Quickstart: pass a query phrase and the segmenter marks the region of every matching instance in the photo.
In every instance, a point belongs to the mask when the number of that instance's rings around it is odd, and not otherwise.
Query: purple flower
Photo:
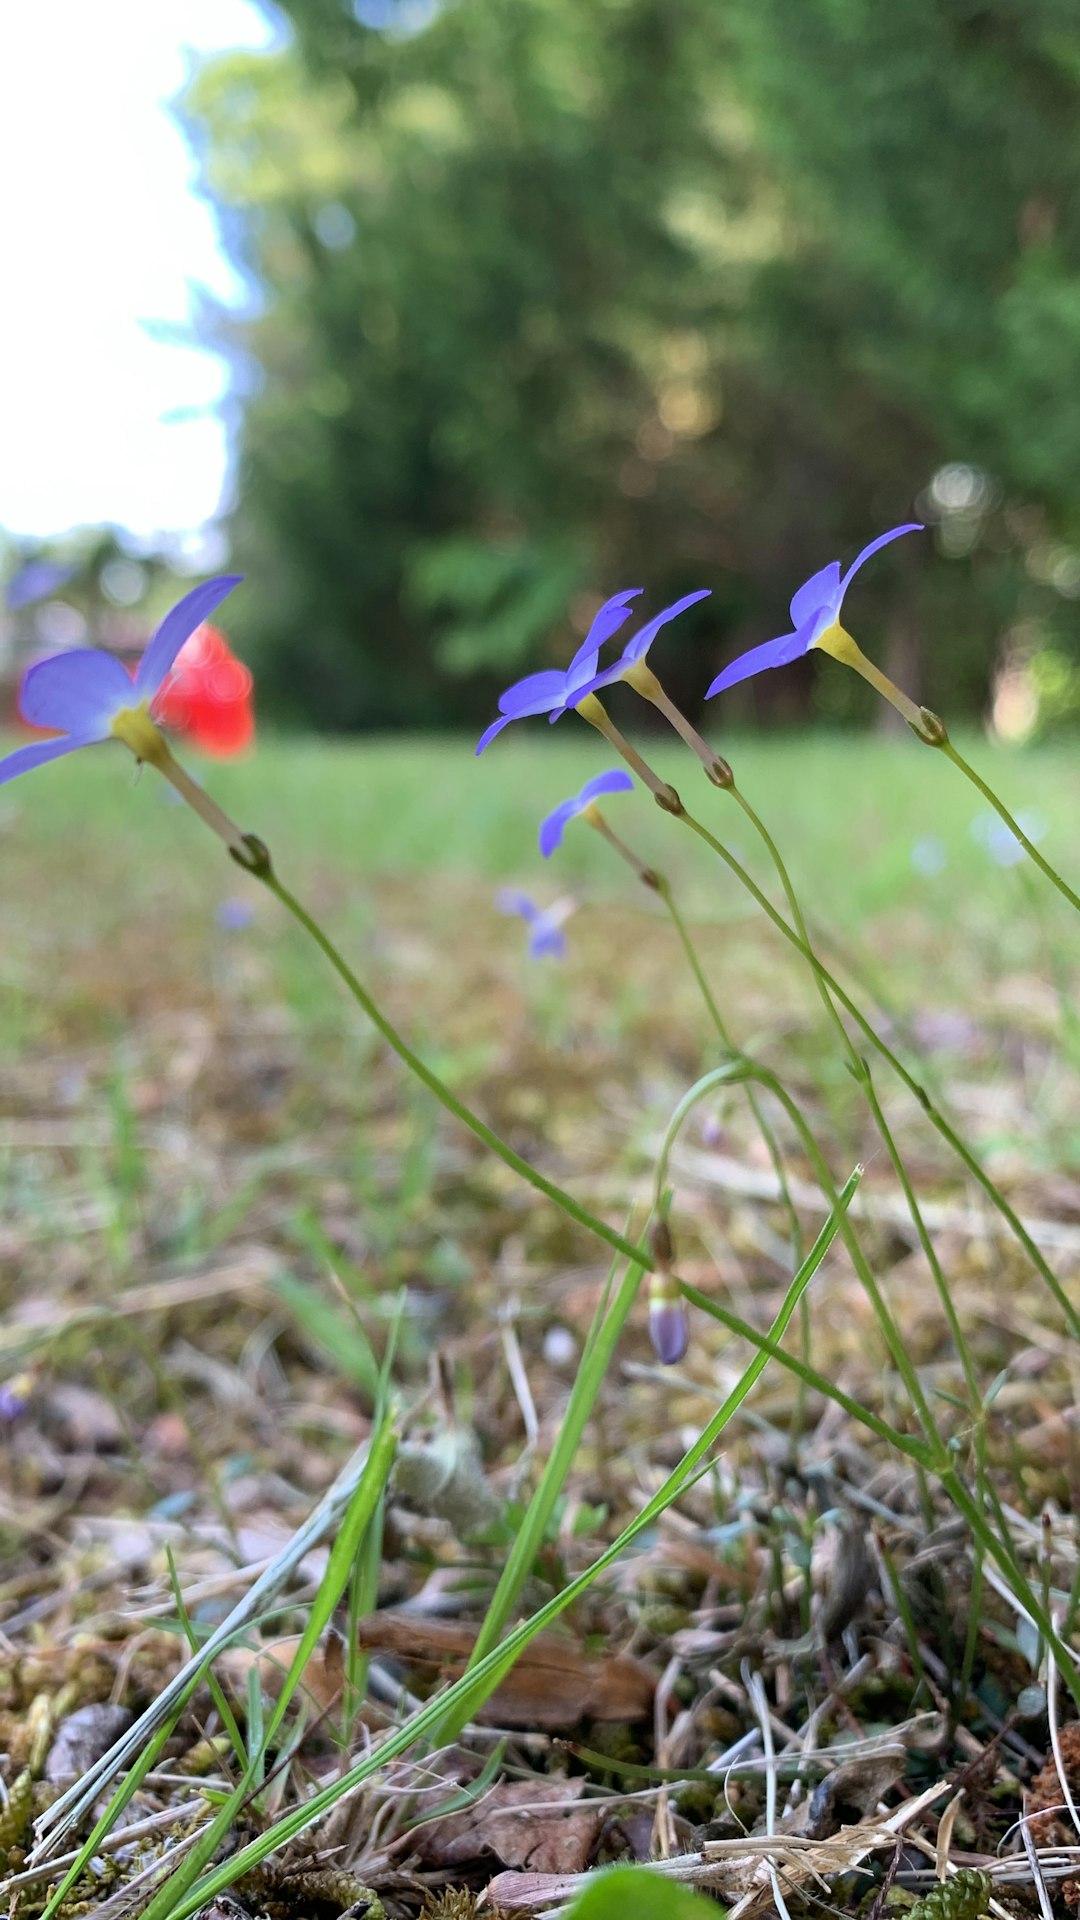
[[[661,629],[692,605],[710,595],[711,589],[701,589],[684,596],[652,618],[631,637],[618,660],[594,676],[577,689],[574,704],[586,695],[630,676],[632,669],[646,658],[649,648]]]
[[[64,737],[35,742],[0,760],[0,784],[51,760],[113,737],[126,737],[129,745],[146,729],[154,739],[151,706],[183,644],[241,579],[239,575],[215,577],[192,590],[168,613],[143,654],[133,679],[117,657],[97,649],[76,649],[48,658],[29,668],[19,693],[22,716],[30,725],[59,730]]]
[[[238,896],[230,896],[219,904],[215,913],[215,920],[219,929],[228,932],[237,932],[245,930],[251,925],[254,919],[254,908],[248,900]]]
[[[528,951],[530,959],[538,959],[543,957],[564,958],[566,953],[566,941],[560,927],[574,910],[572,901],[563,900],[546,909],[539,908],[524,892],[514,889],[503,889],[496,897],[496,904],[502,913],[522,917],[529,929]]]
[[[8,583],[6,590],[6,603],[9,611],[18,611],[55,594],[74,577],[77,569],[71,565],[63,565],[43,559],[26,561]]]
[[[789,664],[817,645],[830,628],[837,626],[845,594],[855,574],[877,550],[904,534],[922,529],[921,523],[906,523],[879,536],[866,546],[842,577],[839,562],[834,561],[815,574],[798,589],[790,603],[791,632],[757,646],[738,658],[718,675],[707,690],[707,699],[767,669]]]
[[[544,713],[556,719],[580,698],[581,691],[596,672],[600,648],[630,616],[632,609],[625,603],[636,597],[643,589],[629,589],[606,601],[593,620],[588,635],[565,671],[547,670],[530,675],[512,685],[498,700],[500,716],[482,735],[475,752],[478,756],[496,735],[513,720]]]
[[[30,1374],[23,1373],[0,1383],[0,1425],[12,1424],[23,1416],[26,1410],[32,1388],[32,1378]]]
[[[653,1349],[663,1365],[677,1364],[685,1355],[689,1342],[689,1324],[686,1306],[681,1298],[656,1295],[650,1299],[648,1313],[648,1330]]]
[[[634,781],[625,771],[615,769],[600,774],[587,781],[578,794],[557,806],[542,822],[539,834],[539,844],[542,856],[548,859],[560,844],[565,827],[571,820],[587,812],[597,797],[601,794],[632,790]]]

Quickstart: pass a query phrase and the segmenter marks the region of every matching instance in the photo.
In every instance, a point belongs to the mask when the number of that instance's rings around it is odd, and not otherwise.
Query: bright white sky
[[[220,251],[211,213],[194,192],[195,162],[167,105],[185,84],[193,52],[273,45],[273,28],[251,0],[14,0],[0,9],[0,525],[21,535],[50,535],[84,523],[112,522],[144,538],[191,534],[216,513],[227,475],[227,438],[214,408],[225,390],[225,369],[216,356],[154,338],[147,323],[185,324],[198,286],[230,301],[243,292]]]

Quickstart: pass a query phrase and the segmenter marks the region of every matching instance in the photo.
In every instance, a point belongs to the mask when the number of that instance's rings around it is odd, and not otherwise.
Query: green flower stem
[[[770,1091],[784,1108],[797,1131],[831,1209],[839,1218],[839,1231],[883,1333],[891,1359],[906,1388],[913,1409],[931,1446],[940,1448],[941,1442],[934,1419],[900,1332],[883,1297],[838,1192],[828,1164],[801,1109],[776,1075],[743,1056],[737,1055],[728,1063],[703,1076],[680,1100],[669,1123],[657,1163],[656,1190],[658,1197],[666,1186],[669,1159],[678,1132],[690,1109],[715,1086],[731,1080],[755,1080]]]
[[[820,996],[847,1053],[853,1075],[864,1092],[904,1196],[924,1254],[929,1265],[965,1376],[973,1415],[980,1405],[980,1396],[969,1353],[947,1283],[926,1225],[909,1175],[874,1088],[869,1067],[855,1047],[837,1011],[812,944],[792,881],[773,837],[739,788],[732,782],[731,793],[765,844],[783,887],[793,921],[808,954]]]
[[[921,1106],[936,1131],[945,1139],[1011,1230],[1049,1290],[1075,1338],[1080,1339],[1080,1315],[1069,1300],[1060,1283],[1010,1203],[935,1103],[820,959],[816,964],[824,983]],[[676,815],[720,857],[754,899],[784,938],[813,964],[815,956],[733,854],[702,824],[682,807]]]
[[[230,852],[244,864],[245,835],[236,825],[186,771],[174,757],[163,735],[159,735],[159,745],[152,762],[188,804],[224,842]]]
[[[1080,912],[1080,897],[1038,850],[1008,809],[981,775],[966,761],[947,735],[942,740],[933,742],[981,794],[1020,843],[1031,860],[1075,910]]]
[[[842,1047],[857,1078],[863,1076],[863,1064],[832,999],[823,971],[812,945],[798,899],[785,864],[773,837],[740,788],[733,781],[728,789],[762,840],[780,880],[791,914],[793,923],[809,959],[815,982],[827,1016],[837,1032]]]
[[[684,1281],[680,1285],[684,1299],[737,1336],[744,1339],[766,1358],[771,1358],[796,1377],[804,1388],[834,1403],[853,1420],[891,1447],[928,1470],[934,1471],[936,1454],[933,1445],[913,1434],[904,1434],[860,1403],[803,1359],[786,1352],[776,1339],[754,1328],[725,1306]]]
[[[358,1005],[396,1055],[454,1117],[520,1177],[628,1261],[649,1272],[652,1262],[641,1246],[635,1246],[588,1211],[569,1194],[550,1181],[505,1143],[445,1085],[412,1049],[379,1008],[326,933],[277,876],[261,843],[245,836],[246,857],[239,862],[259,879],[317,944]]]
[[[904,1162],[887,1122],[868,1068],[862,1083],[878,1129],[903,1192],[925,1257],[928,1263],[962,1369],[969,1397],[972,1416],[978,1418],[981,1404],[981,1396],[970,1353],[948,1284],[926,1225]]]
[[[735,1049],[706,977],[684,919],[676,903],[669,883],[665,877],[657,875],[652,882],[663,899],[678,935],[689,965],[699,986],[720,1043],[728,1053],[735,1054]],[[800,1265],[803,1257],[803,1238],[797,1210],[792,1197],[782,1156],[776,1135],[764,1112],[753,1086],[746,1083],[748,1102],[760,1135],[770,1158],[788,1216],[796,1265]]]

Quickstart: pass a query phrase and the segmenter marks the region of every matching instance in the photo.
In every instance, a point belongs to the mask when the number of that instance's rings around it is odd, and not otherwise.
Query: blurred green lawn
[[[493,910],[496,885],[511,882],[546,902],[571,888],[579,901],[652,912],[655,907],[605,845],[583,826],[573,826],[552,862],[540,859],[535,836],[541,815],[613,759],[584,728],[538,726],[501,739],[478,761],[468,739],[262,739],[252,759],[230,764],[188,763],[237,822],[265,837],[285,878],[326,913],[346,943],[400,917],[438,932],[443,960],[452,962],[455,935],[517,938]],[[738,780],[781,844],[808,913],[852,942],[897,985],[938,996],[969,991],[976,974],[1048,966],[1040,955],[1048,940],[1066,968],[1076,945],[1068,911],[1029,866],[1001,870],[971,831],[984,803],[943,759],[913,739],[816,735],[725,741]],[[62,995],[95,955],[80,995],[93,999],[95,973],[156,965],[172,943],[180,965],[193,929],[211,928],[215,908],[229,895],[262,896],[151,770],[137,774],[124,754],[110,745],[49,767],[0,791],[0,846],[4,863],[3,1048],[49,1026],[49,993]],[[1070,745],[1006,751],[973,738],[961,745],[1011,806],[1039,815],[1046,826],[1042,847],[1074,879],[1080,767]],[[609,802],[610,821],[643,858],[669,872],[693,918],[716,926],[754,916],[745,897],[698,843],[638,792]],[[730,799],[713,790],[680,745],[660,736],[644,749],[697,813],[774,889],[752,834]],[[260,908],[272,954],[287,932],[267,901]],[[941,871],[923,874],[916,864],[928,841]],[[934,977],[918,977],[930,950]]]

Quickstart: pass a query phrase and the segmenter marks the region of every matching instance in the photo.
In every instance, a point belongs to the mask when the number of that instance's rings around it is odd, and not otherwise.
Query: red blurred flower
[[[250,670],[234,655],[221,632],[205,623],[187,640],[155,701],[155,715],[163,724],[189,737],[196,746],[217,757],[231,757],[241,753],[253,744],[255,727],[252,700],[253,679]]]

